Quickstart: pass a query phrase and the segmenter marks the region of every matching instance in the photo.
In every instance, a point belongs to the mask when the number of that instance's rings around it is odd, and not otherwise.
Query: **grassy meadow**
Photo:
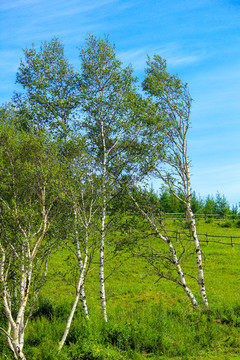
[[[180,286],[155,275],[151,266],[140,256],[126,250],[111,261],[107,261],[105,270],[107,299],[108,323],[101,321],[101,310],[99,296],[98,270],[97,265],[88,275],[86,282],[86,292],[90,316],[89,323],[84,319],[79,302],[67,341],[61,353],[57,354],[57,347],[64,331],[75,293],[74,267],[69,259],[70,251],[65,247],[59,247],[52,255],[49,266],[48,278],[41,292],[35,311],[27,329],[25,344],[25,353],[28,360],[51,360],[55,359],[92,360],[108,360],[179,359],[240,359],[240,246],[223,245],[214,243],[202,243],[206,288],[211,310],[197,312],[193,310],[189,300]],[[232,221],[231,226],[223,222],[199,220],[197,224],[198,232],[219,235],[240,236],[240,231]],[[197,275],[193,242],[183,241],[184,249],[182,260],[186,272]],[[8,349],[6,340],[1,336],[0,341],[1,359],[13,359],[11,353]],[[190,277],[186,278],[201,306],[201,301],[196,281]],[[182,231],[183,225],[175,221],[166,220],[166,229]],[[152,235],[141,241],[160,249],[159,240]],[[183,247],[180,240],[176,247]]]

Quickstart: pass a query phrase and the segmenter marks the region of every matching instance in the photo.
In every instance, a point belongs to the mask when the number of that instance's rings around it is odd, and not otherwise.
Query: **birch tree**
[[[166,70],[166,61],[159,56],[155,55],[152,61],[149,57],[147,64],[146,75],[143,84],[143,89],[154,99],[158,109],[159,118],[162,118],[165,124],[162,129],[165,139],[165,155],[156,164],[153,170],[153,174],[167,185],[176,198],[182,202],[185,206],[191,222],[191,229],[196,251],[198,275],[198,283],[204,306],[208,309],[208,302],[206,293],[202,259],[202,254],[197,234],[195,217],[191,207],[191,185],[190,164],[187,151],[187,136],[190,124],[190,115],[192,100],[188,90],[187,84],[185,84],[176,76],[170,75]]]
[[[80,151],[81,146],[75,144],[74,148],[75,148],[73,156],[71,158],[68,156],[67,170],[65,173],[67,177],[63,183],[63,192],[65,193],[69,203],[69,210],[73,210],[73,221],[72,223],[74,231],[73,238],[74,247],[71,247],[71,251],[74,253],[77,260],[79,274],[77,284],[75,298],[68,319],[65,330],[59,345],[59,351],[61,350],[67,338],[76,309],[80,298],[82,303],[83,310],[86,320],[89,320],[89,316],[86,296],[85,291],[85,282],[88,272],[92,270],[91,267],[92,261],[96,248],[96,242],[95,237],[96,231],[94,231],[95,224],[94,222],[96,213],[98,209],[98,193],[97,180],[92,172],[90,172],[90,166],[87,154]]]
[[[82,141],[79,140],[79,134],[73,132],[74,128],[74,123],[80,104],[80,95],[75,72],[64,55],[64,48],[61,42],[55,37],[49,42],[43,42],[38,52],[35,47],[24,50],[24,58],[21,62],[17,74],[16,82],[22,85],[24,90],[23,93],[15,94],[14,101],[21,127],[29,130],[29,127],[44,129],[49,134],[54,136],[54,140],[58,142],[60,153],[59,160],[62,165],[64,164],[65,174],[69,177],[66,183],[66,175],[64,182],[60,184],[60,187],[65,186],[61,191],[69,196],[69,191],[73,188],[74,178],[74,172],[79,174],[77,161],[72,167],[66,164],[72,164],[72,148],[80,147],[74,151],[83,156],[82,151]],[[80,274],[82,274],[83,265],[79,242],[79,236],[77,228],[78,210],[78,206],[72,201],[72,209],[70,209],[68,215],[75,217],[75,253],[77,257]],[[83,308],[87,318],[88,312],[85,296],[84,283],[84,275],[82,284],[81,282],[80,290]],[[79,199],[82,195],[82,190],[81,186],[83,183],[79,182]],[[89,226],[85,218],[84,227]],[[81,167],[85,166],[81,159]],[[74,216],[72,210],[74,207]]]
[[[176,250],[171,238],[168,234],[166,229],[160,216],[153,211],[151,208],[149,213],[148,201],[144,195],[138,189],[138,196],[136,196],[136,192],[133,188],[129,193],[130,197],[135,205],[139,213],[148,223],[151,227],[154,232],[153,234],[158,237],[163,244],[167,246],[167,250],[160,251],[155,249],[151,246],[146,246],[146,244],[140,244],[141,251],[141,256],[144,257],[151,266],[155,270],[158,276],[181,286],[190,300],[194,309],[199,310],[198,303],[192,291],[187,284],[186,275],[183,269]],[[177,272],[178,278],[171,274],[171,273]],[[160,259],[160,269],[157,263]],[[173,268],[173,271],[168,272]],[[166,274],[166,269],[168,270]]]
[[[1,188],[0,205],[0,221],[1,225],[0,240],[0,283],[2,298],[2,302],[7,323],[6,328],[1,328],[0,332],[6,337],[10,348],[16,359],[26,359],[23,351],[25,330],[32,314],[37,297],[46,277],[48,261],[52,240],[48,235],[48,230],[58,213],[56,185],[56,180],[59,175],[59,166],[53,159],[54,148],[49,144],[44,143],[44,138],[20,132],[15,128],[5,124],[1,124],[0,141]]]
[[[101,183],[101,215],[100,238],[99,276],[100,280],[100,294],[103,317],[107,322],[106,296],[105,292],[104,269],[105,244],[107,229],[107,213],[108,205],[114,195],[120,189],[117,181],[115,180],[123,177],[128,171],[128,167],[131,162],[128,158],[128,149],[136,140],[137,127],[139,126],[137,106],[138,98],[135,88],[135,80],[133,77],[131,67],[123,68],[121,63],[115,56],[114,48],[109,42],[107,38],[103,39],[98,39],[90,35],[87,39],[86,46],[82,48],[80,53],[81,65],[81,72],[79,76],[79,83],[81,90],[81,104],[84,118],[82,123],[83,131],[87,133],[88,148],[88,152],[95,161],[96,174],[100,175]]]
[[[30,125],[39,128],[48,130],[58,138],[66,139],[66,137],[73,125],[79,103],[79,92],[77,88],[76,78],[76,74],[66,58],[64,54],[64,48],[61,42],[55,37],[49,42],[43,42],[40,47],[39,51],[33,46],[24,50],[24,57],[20,63],[16,78],[16,83],[22,85],[24,91],[14,94],[14,101],[15,107],[19,116],[19,121],[22,127],[27,130]]]

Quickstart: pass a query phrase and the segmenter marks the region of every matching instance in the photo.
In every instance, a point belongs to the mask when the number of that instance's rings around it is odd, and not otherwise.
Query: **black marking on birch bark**
[[[25,298],[27,296],[29,287],[29,278],[27,278],[25,289]]]

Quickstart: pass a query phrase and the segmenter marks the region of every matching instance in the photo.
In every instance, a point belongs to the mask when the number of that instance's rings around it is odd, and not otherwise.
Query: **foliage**
[[[205,199],[200,196],[198,196],[193,190],[191,198],[191,205],[192,209],[195,214],[217,214],[221,216],[228,215],[228,214],[237,215],[237,211],[236,206],[231,210],[229,205],[224,195],[220,195],[218,191],[215,197],[211,196],[207,196]],[[159,205],[161,210],[166,213],[176,213],[185,212],[185,209],[181,206],[181,201],[175,198],[173,201],[173,196],[170,191],[166,187],[162,187],[159,192],[154,194],[155,197],[159,199]],[[179,198],[181,195],[179,192],[178,194]]]
[[[14,99],[14,103],[18,116],[18,121],[23,129],[27,130],[32,127],[43,128],[47,128],[58,137],[66,137],[66,134],[73,125],[72,122],[76,113],[76,109],[79,105],[79,94],[77,90],[77,84],[76,75],[72,67],[68,62],[64,55],[64,47],[55,36],[49,43],[45,42],[42,44],[38,53],[34,46],[23,51],[25,58],[21,61],[16,78],[16,82],[21,85],[26,92],[15,94]]]
[[[166,61],[159,57],[149,58],[143,88],[148,96],[141,95],[131,66],[123,67],[107,37],[99,39],[89,34],[80,52],[81,69],[77,73],[64,56],[64,47],[57,38],[42,44],[38,52],[34,47],[24,50],[24,58],[20,64],[16,80],[23,88],[22,93],[14,94],[13,103],[0,107],[0,250],[1,254],[0,271],[2,301],[0,305],[0,329],[8,339],[11,350],[6,348],[7,340],[0,337],[0,350],[3,358],[12,358],[11,349],[16,358],[26,359],[21,351],[25,340],[26,357],[32,360],[43,359],[115,359],[143,359],[196,358],[200,352],[207,356],[217,348],[221,354],[223,349],[239,351],[240,306],[236,291],[231,294],[238,268],[234,261],[238,256],[237,248],[221,251],[215,246],[204,247],[204,263],[207,269],[207,281],[212,311],[193,312],[187,300],[185,276],[191,289],[196,292],[196,275],[192,256],[195,252],[191,242],[173,239],[169,230],[187,230],[194,224],[187,219],[173,222],[164,218],[163,213],[185,213],[189,206],[195,213],[227,215],[232,214],[232,222],[225,220],[217,230],[214,223],[198,222],[203,231],[229,233],[239,226],[236,206],[231,211],[225,197],[219,194],[203,199],[190,189],[189,165],[185,145],[192,99],[186,84],[166,71]],[[101,320],[97,276],[100,267],[101,298],[108,284],[106,294],[110,309],[107,323]],[[149,177],[153,174],[163,180],[169,187],[161,187],[158,193],[149,189]],[[59,353],[58,342],[64,333],[65,323],[72,316],[64,349]],[[80,292],[83,304],[87,297],[90,312],[89,320],[77,306]],[[232,297],[227,306],[223,297],[227,294]],[[229,271],[229,259],[233,260],[233,267]],[[71,305],[75,296],[76,307]]]

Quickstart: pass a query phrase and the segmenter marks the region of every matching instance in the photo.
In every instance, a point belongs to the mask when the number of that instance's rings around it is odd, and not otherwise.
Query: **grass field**
[[[202,243],[202,249],[207,293],[211,310],[197,312],[193,311],[189,300],[180,286],[163,279],[159,280],[151,268],[142,257],[131,256],[127,250],[121,257],[117,256],[112,263],[106,262],[106,277],[114,268],[118,268],[106,281],[108,315],[109,319],[107,324],[102,321],[99,297],[98,269],[93,270],[87,277],[86,288],[90,317],[90,322],[85,321],[79,304],[66,344],[61,353],[57,354],[57,346],[63,333],[74,295],[74,279],[71,275],[70,268],[66,263],[69,255],[67,248],[60,248],[53,254],[49,267],[48,280],[42,290],[34,316],[28,326],[25,345],[25,352],[28,360],[76,359],[95,360],[160,359],[240,359],[240,269],[239,265],[240,247],[210,243]],[[197,223],[199,233],[240,236],[240,230],[235,227],[222,227],[215,222],[209,223],[202,220]],[[197,276],[193,243],[185,241],[185,252],[182,257],[185,271]],[[6,346],[5,340],[1,337],[2,359],[13,359]],[[189,285],[201,304],[197,283],[194,279],[188,278]],[[165,228],[183,230],[180,224],[169,220]],[[157,248],[160,241],[152,236],[144,240]],[[118,267],[123,256],[126,260]]]

